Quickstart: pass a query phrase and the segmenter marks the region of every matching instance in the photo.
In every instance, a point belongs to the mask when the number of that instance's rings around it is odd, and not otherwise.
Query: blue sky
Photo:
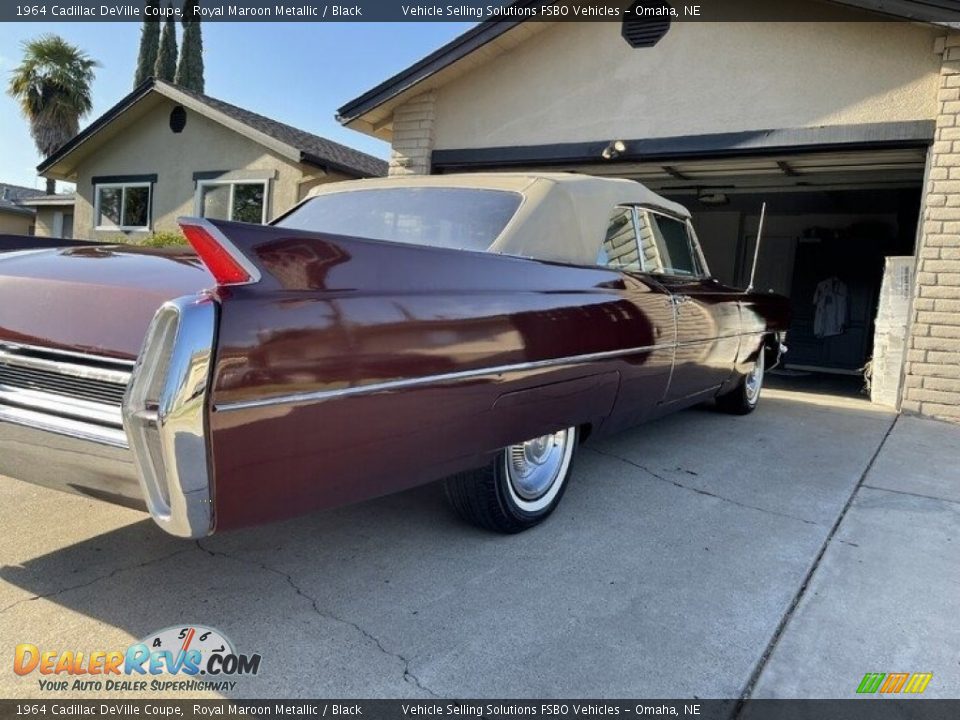
[[[387,144],[341,126],[334,119],[336,108],[468,29],[473,23],[215,23],[203,25],[206,92],[213,96],[384,158],[388,152]],[[81,121],[81,127],[97,117],[131,90],[140,33],[140,23],[0,23],[0,74],[4,91],[0,97],[0,181],[42,189],[44,182],[36,177],[35,168],[41,159],[35,149],[27,125],[15,102],[5,93],[11,69],[19,63],[22,41],[44,33],[58,33],[102,63],[93,86],[94,113]]]

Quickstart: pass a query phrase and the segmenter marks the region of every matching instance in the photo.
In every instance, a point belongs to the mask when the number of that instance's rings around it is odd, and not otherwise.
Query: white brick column
[[[923,212],[918,240],[916,285],[910,334],[908,341],[902,410],[960,422],[960,35],[953,35],[942,42],[943,57],[939,89],[939,110],[935,140],[930,152],[927,183],[924,193]]]
[[[434,143],[435,95],[434,91],[429,91],[412,99],[394,110],[392,128],[393,133],[391,154],[388,175],[430,174],[430,158]]]

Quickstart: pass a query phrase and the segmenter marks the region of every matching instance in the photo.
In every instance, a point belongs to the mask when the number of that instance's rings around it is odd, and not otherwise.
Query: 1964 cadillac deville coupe
[[[785,298],[730,288],[710,277],[686,210],[633,182],[573,175],[483,174],[365,180],[325,185],[268,227],[189,218],[180,223],[195,252],[91,244],[38,250],[27,238],[0,239],[0,474],[142,508],[168,533],[193,538],[391,493],[445,477],[449,501],[463,518],[490,529],[512,533],[537,524],[555,508],[566,486],[578,443],[711,398],[731,413],[748,413],[757,405],[765,366],[778,360],[789,311]]]

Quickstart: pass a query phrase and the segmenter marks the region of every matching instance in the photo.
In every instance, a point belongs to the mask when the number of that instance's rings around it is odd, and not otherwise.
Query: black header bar
[[[337,2],[322,0],[196,0],[195,11],[203,22],[453,22],[476,21],[618,22],[629,19],[664,20],[675,22],[748,21],[813,22],[886,21],[896,20],[941,23],[960,23],[960,4],[954,0],[837,0],[819,3],[780,3],[773,0],[751,3],[710,0],[691,2],[652,0],[539,0],[520,0],[508,3],[486,0],[454,0],[450,2],[432,2],[420,0],[341,0]],[[146,0],[4,0],[0,5],[0,22],[142,22],[145,18]],[[150,10],[152,19],[163,20],[169,12],[179,21],[183,13],[182,3],[176,1],[171,8],[165,3]]]

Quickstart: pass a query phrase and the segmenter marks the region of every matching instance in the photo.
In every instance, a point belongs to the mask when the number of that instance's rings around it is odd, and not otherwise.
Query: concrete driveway
[[[208,538],[197,544],[169,538],[139,513],[0,478],[0,633],[8,659],[20,641],[58,649],[115,649],[167,626],[196,622],[221,629],[242,652],[263,655],[261,675],[240,682],[231,697],[630,697],[851,696],[864,672],[932,671],[938,674],[926,694],[959,695],[956,618],[960,560],[960,498],[955,480],[937,469],[942,445],[960,448],[960,428],[902,418],[892,433],[895,415],[861,401],[768,389],[756,414],[732,418],[707,409],[693,409],[582,449],[574,481],[557,513],[544,526],[517,536],[490,535],[462,524],[446,509],[438,486],[280,524]],[[8,661],[0,664],[0,697],[42,696],[36,677],[15,677]],[[924,626],[875,628],[869,620],[908,607],[933,619]],[[884,525],[918,523],[925,552],[916,552],[910,530],[897,530],[895,554],[888,554]],[[915,452],[916,438],[932,438],[928,426],[939,434],[926,451]],[[893,648],[898,638],[912,633],[909,643]]]

